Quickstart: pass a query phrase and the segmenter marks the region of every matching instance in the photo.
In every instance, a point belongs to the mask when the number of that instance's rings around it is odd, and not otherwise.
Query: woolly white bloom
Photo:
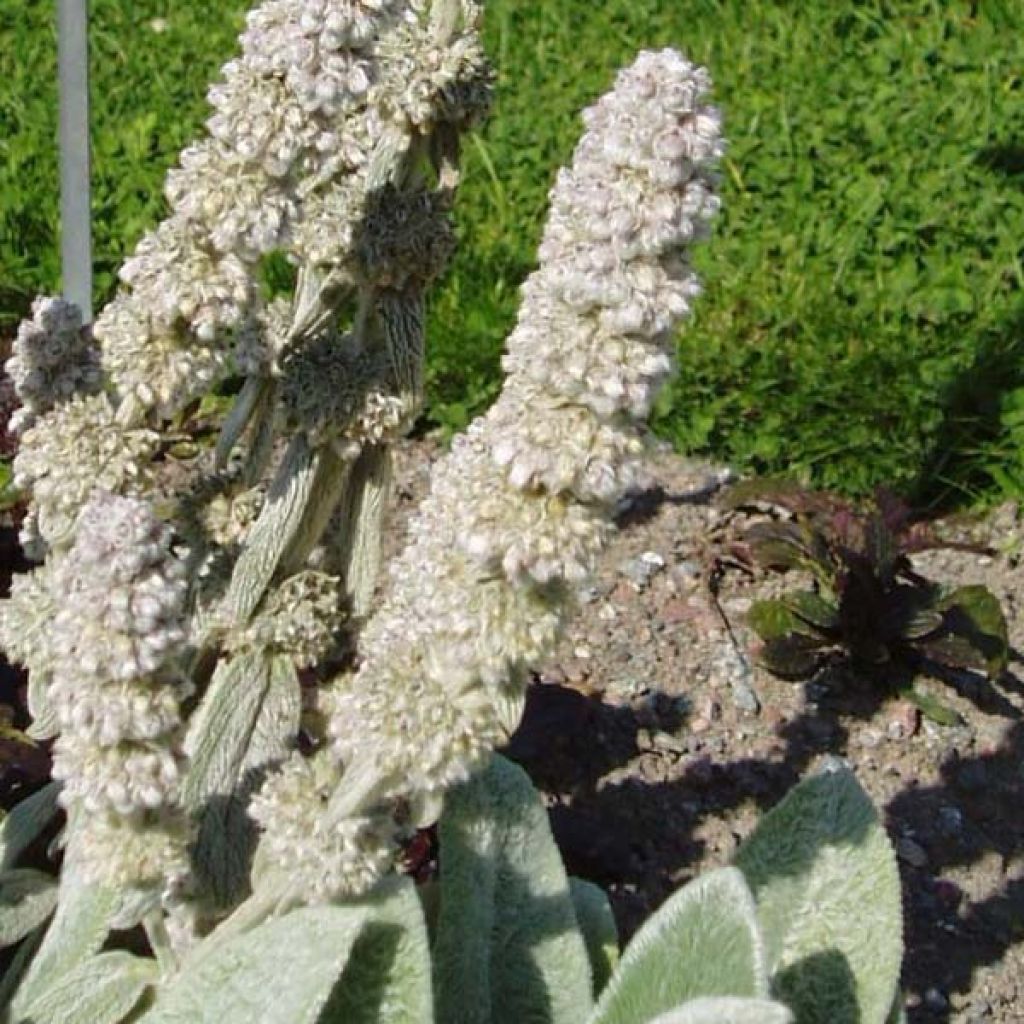
[[[438,122],[445,122],[463,129],[470,127],[487,112],[491,95],[492,73],[475,26],[476,19],[470,10],[469,24],[474,28],[440,44],[434,36],[433,27],[423,19],[407,22],[382,42],[380,49],[383,56],[381,81],[372,98],[388,117],[406,125],[409,130],[428,131]]]
[[[261,854],[289,879],[290,884],[310,902],[320,902],[365,893],[395,863],[394,828],[384,816],[350,818],[332,825],[326,812],[330,798],[340,779],[340,772],[323,753],[307,759],[295,754],[268,779],[249,807],[250,816],[262,827]]]
[[[449,215],[451,204],[450,196],[422,189],[400,191],[389,185],[374,195],[366,211],[355,253],[360,279],[378,288],[387,288],[399,292],[414,284],[421,288],[441,273],[454,247],[455,241]]]
[[[29,573],[15,574],[12,578],[9,598],[0,602],[0,644],[9,660],[27,666],[32,673],[49,677],[53,663],[53,653],[50,641],[50,632],[56,607],[52,593],[51,568],[45,565]]]
[[[562,171],[551,194],[551,213],[540,249],[541,266],[524,287],[524,303],[503,364],[508,374],[529,379],[550,393],[591,408],[604,418],[620,411],[641,419],[648,414],[654,395],[671,368],[672,326],[689,311],[700,285],[681,253],[683,247],[703,237],[716,208],[714,166],[722,151],[719,112],[705,102],[710,83],[707,73],[668,50],[642,54],[632,67],[619,73],[615,89],[583,115],[588,129],[578,147],[572,169]]]
[[[699,290],[679,248],[703,233],[703,222],[714,212],[711,166],[720,151],[717,114],[703,103],[708,75],[671,51],[644,54],[617,79],[616,88],[585,115],[588,128],[571,169],[558,177],[540,267],[525,287],[519,326],[509,340],[505,388],[493,410],[470,426],[432,473],[431,490],[410,527],[411,542],[395,564],[392,590],[361,638],[362,661],[355,675],[337,680],[329,729],[334,753],[363,788],[348,806],[362,808],[383,797],[427,798],[464,777],[507,732],[509,696],[554,640],[570,605],[571,584],[590,571],[607,536],[610,507],[637,478],[643,441],[637,427],[670,369],[669,334]]]
[[[441,39],[424,0],[269,0],[249,15],[240,57],[224,66],[222,80],[210,90],[209,137],[186,149],[165,185],[173,216],[143,240],[121,274],[130,289],[98,318],[96,334],[115,385],[135,417],[151,408],[167,418],[209,387],[228,367],[227,352],[238,333],[250,339],[262,305],[254,281],[255,266],[263,254],[283,246],[296,263],[326,267],[339,276],[363,274],[378,285],[403,285],[412,278],[422,282],[436,272],[447,251],[448,234],[435,231],[434,218],[417,234],[412,223],[399,243],[402,257],[374,251],[373,245],[395,248],[388,232],[370,244],[363,220],[381,220],[366,203],[387,178],[387,163],[398,167],[418,134],[443,121],[464,127],[486,103],[490,85],[480,48],[474,3],[462,0],[463,15]]]
[[[507,482],[517,490],[544,490],[556,494],[568,492],[581,501],[613,504],[629,491],[637,489],[644,477],[642,460],[647,448],[634,424],[624,417],[614,417],[608,421],[598,420],[589,409],[553,399],[528,382],[519,392],[506,391],[487,413],[488,430],[495,438],[492,453],[494,461],[507,471]]]
[[[104,364],[122,399],[133,400],[143,409],[154,409],[167,419],[190,401],[206,392],[228,364],[225,353],[202,343],[182,325],[171,328],[158,324],[141,298],[124,291],[104,308],[94,324],[94,335],[102,342]]]
[[[22,406],[11,418],[10,429],[15,432],[22,432],[33,424],[38,417],[77,394],[97,393],[101,385],[99,353],[87,329],[83,328],[81,313],[77,307],[61,299],[40,297],[32,304],[32,319],[21,322],[12,346],[12,355],[5,366]]]
[[[15,483],[33,495],[20,540],[30,556],[41,558],[47,548],[69,543],[80,512],[95,489],[120,493],[141,493],[151,482],[149,465],[160,438],[151,431],[128,428],[117,421],[114,410],[106,396],[99,394],[86,397],[77,396],[43,416],[24,435],[13,465]]]
[[[241,633],[233,638],[229,646],[233,650],[253,649],[290,655],[298,668],[313,666],[329,651],[334,641],[341,619],[341,599],[340,582],[336,577],[313,571],[303,571],[288,578],[269,595],[264,607]]]
[[[169,172],[165,186],[165,195],[177,217],[205,228],[210,245],[221,253],[235,252],[245,262],[254,263],[265,253],[287,242],[289,227],[297,215],[297,199],[288,184],[276,180],[242,160],[216,139],[210,138],[186,148],[180,156],[180,166]],[[231,189],[211,188],[210,182],[231,181]]]
[[[142,889],[156,890],[159,895],[181,882],[188,870],[187,839],[188,828],[180,813],[165,811],[125,817],[110,811],[80,816],[75,825],[75,862],[90,882],[122,891],[122,897]],[[127,928],[138,923],[133,919],[121,921],[115,918],[112,927]]]
[[[212,341],[219,332],[240,324],[244,311],[252,304],[255,285],[247,267],[236,257],[220,255],[205,245],[185,221],[172,217],[141,240],[133,257],[126,261],[119,274],[122,281],[132,286],[133,298],[146,308],[153,324],[171,329],[183,320],[203,343]]]
[[[364,444],[378,443],[401,435],[415,411],[406,400],[396,394],[389,354],[380,348],[356,350],[354,337],[327,333],[305,348],[291,351],[282,361],[281,397],[289,425],[306,432],[314,444],[336,439],[347,457],[355,457]]]

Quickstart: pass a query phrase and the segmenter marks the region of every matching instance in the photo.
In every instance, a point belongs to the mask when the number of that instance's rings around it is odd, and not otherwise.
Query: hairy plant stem
[[[257,376],[250,376],[246,380],[223,424],[215,449],[215,465],[218,470],[224,469],[234,448],[249,425],[258,414],[272,388],[272,382],[269,377]]]
[[[142,922],[147,939],[163,976],[167,977],[176,973],[180,966],[178,958],[174,950],[162,910],[158,909],[148,912]]]
[[[353,616],[362,617],[368,613],[380,567],[382,532],[392,480],[391,448],[386,445],[366,446],[353,465],[343,499],[336,516],[337,528],[328,540],[328,569],[341,576]]]

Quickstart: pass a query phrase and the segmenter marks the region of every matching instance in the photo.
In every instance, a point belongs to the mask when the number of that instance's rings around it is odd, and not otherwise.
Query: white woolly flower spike
[[[184,643],[185,583],[183,565],[169,553],[169,532],[143,501],[100,493],[91,500],[79,518],[74,547],[55,567],[52,584],[57,607],[52,630],[53,659],[50,697],[61,731],[54,749],[54,777],[65,781],[62,799],[69,804],[81,803],[88,812],[110,810],[122,815],[176,805],[180,772],[179,740],[181,698],[188,693],[174,665]]]
[[[261,855],[288,878],[290,886],[310,902],[325,902],[342,897],[362,895],[395,863],[394,827],[382,816],[349,818],[331,825],[325,812],[340,777],[339,769],[321,752],[310,759],[295,753],[277,772],[272,774],[250,805],[249,813],[263,830]]]
[[[549,650],[570,607],[573,584],[590,572],[607,536],[612,505],[636,481],[644,442],[638,427],[671,367],[672,332],[700,288],[683,255],[684,246],[702,236],[715,209],[713,164],[722,151],[717,112],[704,101],[710,85],[708,75],[671,50],[644,54],[617,78],[615,89],[584,114],[587,129],[570,170],[562,172],[552,193],[552,213],[541,249],[541,265],[525,286],[519,325],[509,340],[504,391],[490,413],[474,422],[433,470],[430,493],[411,524],[411,541],[394,565],[391,592],[362,634],[359,671],[334,681],[329,728],[333,754],[346,770],[322,829],[400,797],[417,806],[432,806],[434,797],[466,776],[516,725],[526,670]]]

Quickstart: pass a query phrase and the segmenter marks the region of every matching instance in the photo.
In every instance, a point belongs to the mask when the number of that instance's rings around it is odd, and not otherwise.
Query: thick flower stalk
[[[98,493],[82,512],[73,548],[53,569],[50,595],[55,608],[51,636],[52,651],[48,698],[59,732],[53,748],[53,777],[63,782],[61,801],[68,810],[78,850],[92,877],[122,885],[157,884],[183,868],[184,840],[178,809],[183,764],[180,752],[181,701],[190,691],[177,663],[184,643],[185,584],[182,564],[169,551],[170,533],[143,501]]]
[[[360,638],[361,665],[333,686],[329,732],[340,783],[329,803],[321,794],[322,831],[339,830],[316,862],[297,853],[292,861],[305,865],[303,883],[319,893],[369,875],[336,865],[355,823],[396,801],[412,807],[415,819],[429,820],[444,789],[465,778],[518,723],[527,670],[551,647],[572,604],[574,586],[590,572],[608,534],[613,505],[637,480],[644,443],[640,425],[671,368],[675,328],[700,290],[684,248],[703,236],[717,208],[714,168],[722,150],[718,112],[707,103],[709,75],[671,50],[645,53],[619,76],[614,90],[584,114],[587,127],[571,169],[561,173],[551,195],[551,215],[540,251],[540,266],[526,283],[519,322],[508,343],[505,388],[491,412],[474,422],[434,470],[431,491],[411,526],[411,543],[393,566],[390,593]],[[293,770],[268,779],[257,812],[271,849],[287,844],[298,777]]]

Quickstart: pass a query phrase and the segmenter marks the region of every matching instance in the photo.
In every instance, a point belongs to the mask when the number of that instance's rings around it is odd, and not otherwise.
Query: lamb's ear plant
[[[368,897],[318,908],[297,908],[246,931],[208,936],[192,952],[172,982],[157,985],[155,1003],[138,1018],[142,1023],[288,1021],[477,1024],[657,1024],[814,1024],[839,1021],[885,1024],[900,1010],[898,983],[902,950],[899,884],[894,853],[869,801],[848,769],[837,764],[800,784],[762,820],[730,865],[697,878],[671,897],[619,954],[607,898],[595,887],[566,876],[540,798],[521,769],[495,756],[488,767],[448,794],[440,824],[440,876],[419,892],[409,879],[391,878]],[[123,955],[117,967],[132,977]]]
[[[448,795],[440,827],[439,909],[432,950],[438,1020],[498,1024],[533,1020],[564,1024],[647,1024],[652,1021],[735,1024],[751,1021],[808,1024],[842,1021],[884,1024],[900,1001],[898,984],[902,957],[902,909],[896,856],[871,803],[850,771],[838,761],[798,785],[762,821],[738,851],[734,864],[696,878],[671,897],[639,931],[619,957],[606,923],[611,917],[601,891],[588,886],[585,904],[579,901],[579,881],[565,877],[539,796],[521,770],[496,756],[487,769]]]
[[[651,919],[619,958],[610,909],[598,889],[566,878],[539,799],[521,771],[491,755],[519,722],[528,670],[550,646],[607,536],[614,507],[641,476],[643,422],[670,367],[674,328],[699,290],[684,248],[703,234],[717,207],[713,169],[722,147],[706,74],[672,51],[642,54],[586,116],[587,133],[553,190],[551,215],[506,357],[503,393],[442,460],[380,602],[373,602],[392,447],[422,399],[424,291],[448,252],[460,137],[486,108],[490,81],[473,0],[269,0],[251,14],[239,58],[212,90],[209,135],[185,151],[166,188],[172,213],[124,266],[124,288],[89,331],[65,302],[43,299],[19,333],[9,369],[22,402],[15,473],[30,502],[22,540],[40,565],[17,580],[0,616],[4,647],[29,669],[34,736],[52,741],[54,783],[13,810],[0,829],[0,939],[17,944],[0,989],[6,1018],[17,1024],[524,1024],[603,1024],[885,1021],[896,1001],[901,918],[894,858],[868,800],[843,769],[807,781],[766,818],[732,865],[688,884]],[[243,379],[213,450],[184,468],[163,457],[181,438],[191,406],[232,374]],[[403,839],[441,816],[441,870],[425,915],[415,884],[395,871]],[[295,295],[270,301],[259,289],[262,262],[278,252],[296,265]]]
[[[56,843],[6,865],[5,934],[21,942],[3,982],[12,1020],[113,1024],[121,1020],[315,1021],[378,1003],[367,1019],[426,1020],[422,986],[405,975],[384,989],[365,971],[366,997],[343,997],[336,984],[352,955],[386,959],[411,942],[424,980],[421,939],[393,927],[410,884],[391,881],[404,837],[437,819],[446,790],[465,781],[518,724],[529,669],[551,646],[610,531],[615,505],[641,476],[645,419],[670,368],[675,329],[700,289],[685,254],[717,211],[714,168],[723,146],[707,73],[670,50],[642,54],[586,116],[587,133],[551,193],[552,212],[507,351],[502,395],[443,458],[380,600],[374,600],[393,445],[413,421],[422,401],[425,291],[450,252],[460,138],[487,109],[491,84],[474,0],[268,0],[250,14],[241,51],[209,93],[215,113],[166,180],[170,214],[123,266],[121,290],[90,327],[62,300],[40,300],[17,336],[9,369],[20,401],[15,479],[28,501],[22,543],[39,566],[17,579],[0,612],[0,641],[29,671],[33,737],[50,741],[63,818]],[[175,460],[196,404],[232,379],[241,380],[212,450],[186,464]],[[295,293],[271,299],[261,288],[266,262],[283,256],[295,266]],[[51,867],[60,858],[59,881],[10,872]],[[20,829],[36,814],[16,809]]]

